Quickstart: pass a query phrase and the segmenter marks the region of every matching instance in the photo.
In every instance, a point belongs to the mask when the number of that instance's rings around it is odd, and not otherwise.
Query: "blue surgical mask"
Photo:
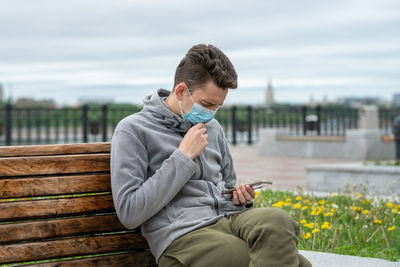
[[[190,111],[186,114],[185,115],[182,109],[181,101],[179,101],[181,114],[183,119],[189,122],[194,125],[198,124],[199,123],[207,123],[213,119],[215,114],[218,109],[214,110],[211,110],[206,108],[195,102],[194,101],[187,87],[187,89],[189,93],[189,95],[193,102],[194,103]]]

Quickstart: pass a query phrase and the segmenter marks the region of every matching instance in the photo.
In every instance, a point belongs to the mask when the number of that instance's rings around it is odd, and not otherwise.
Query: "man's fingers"
[[[247,192],[249,193],[252,199],[254,199],[256,194],[255,193],[254,189],[250,186],[248,185],[246,185]]]
[[[233,193],[233,202],[237,205],[243,205],[251,203],[255,197],[255,192],[253,188],[251,186],[247,185],[239,185]]]
[[[240,188],[241,187],[237,187],[236,190],[236,191],[238,195],[239,200],[241,204],[245,204],[247,202],[245,197],[243,193]]]
[[[238,196],[236,191],[233,191],[233,201],[235,205],[240,205],[240,203],[238,199]]]
[[[240,185],[240,189],[245,199],[246,204],[247,203],[251,202],[253,198],[252,198],[247,189],[245,185]]]

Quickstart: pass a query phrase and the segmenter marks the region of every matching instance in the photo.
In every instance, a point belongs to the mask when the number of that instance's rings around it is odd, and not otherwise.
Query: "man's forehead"
[[[224,101],[226,96],[226,92],[225,92],[221,89],[216,88],[218,89],[216,90],[212,90],[208,89],[208,90],[201,89],[194,91],[196,92],[198,91],[199,93],[197,95],[198,101],[200,101],[211,104],[216,105],[222,105]]]

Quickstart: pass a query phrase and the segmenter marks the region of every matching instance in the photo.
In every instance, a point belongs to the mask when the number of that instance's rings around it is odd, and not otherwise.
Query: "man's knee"
[[[291,217],[287,212],[279,208],[268,207],[266,208],[261,208],[255,209],[256,214],[254,219],[256,219],[258,224],[264,227],[272,228],[278,230],[285,231],[289,230],[294,231],[297,236],[299,232],[299,226]]]

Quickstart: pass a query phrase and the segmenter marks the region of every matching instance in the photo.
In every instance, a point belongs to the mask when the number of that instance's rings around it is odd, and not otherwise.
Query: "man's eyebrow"
[[[203,103],[209,105],[217,105],[213,103],[206,100],[202,100]],[[224,105],[222,104],[224,103],[220,104],[220,105]]]

